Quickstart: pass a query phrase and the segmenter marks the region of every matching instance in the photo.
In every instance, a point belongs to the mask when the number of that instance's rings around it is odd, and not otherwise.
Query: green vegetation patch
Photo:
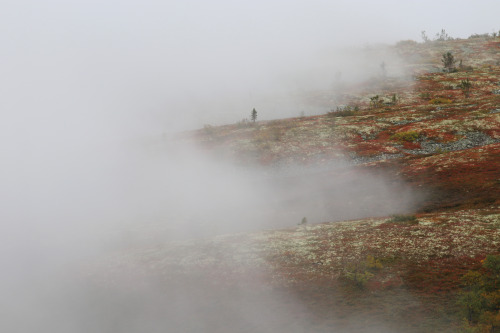
[[[388,221],[391,223],[418,223],[418,221],[415,215],[403,215],[395,214],[397,215],[393,215],[391,219]]]
[[[415,131],[404,131],[406,132],[401,132],[393,134],[390,138],[391,140],[407,142],[413,142],[417,140],[420,136],[420,133],[419,133]]]
[[[371,255],[368,255],[365,260],[361,261],[357,261],[348,263],[344,269],[343,273],[341,276],[345,282],[346,282],[357,289],[365,289],[368,283],[375,275],[376,272],[384,267],[380,259],[378,259]]]
[[[487,255],[485,259],[481,261],[482,265],[480,269],[470,271],[462,277],[462,284],[464,287],[458,298],[457,302],[461,309],[461,313],[464,320],[463,332],[498,332],[500,327],[500,255]]]
[[[357,115],[359,108],[358,106],[352,106],[348,105],[348,106],[341,107],[337,107],[336,110],[331,110],[328,114],[329,116],[334,117],[345,117]]]

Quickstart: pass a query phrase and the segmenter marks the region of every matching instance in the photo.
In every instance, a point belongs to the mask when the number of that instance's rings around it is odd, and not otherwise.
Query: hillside
[[[419,210],[429,211],[434,209],[498,204],[500,197],[498,182],[498,163],[500,135],[500,40],[475,38],[471,39],[419,44],[404,41],[396,46],[398,53],[417,62],[408,64],[408,70],[414,79],[404,78],[377,78],[363,85],[343,88],[347,91],[339,93],[347,103],[325,115],[261,122],[254,125],[243,123],[214,128],[208,127],[198,133],[196,139],[217,154],[227,154],[244,163],[258,163],[270,166],[297,163],[305,165],[326,164],[334,159],[340,159],[358,167],[395,172],[402,175],[406,181],[415,186],[424,187],[433,194]],[[444,52],[452,52],[457,59],[463,59],[463,68],[454,73],[443,73],[441,59]],[[459,84],[468,78],[473,85],[467,98]],[[315,97],[328,100],[328,92],[314,92]]]
[[[406,62],[404,76],[396,77],[380,76],[362,83],[347,85],[336,91],[308,91],[308,98],[332,108],[326,114],[268,121],[246,122],[221,126],[212,126],[179,135],[177,140],[196,144],[209,154],[222,157],[242,166],[259,166],[295,180],[320,182],[324,179],[348,179],[346,187],[360,187],[358,174],[380,175],[396,195],[402,185],[414,194],[414,204],[400,209],[393,203],[371,205],[372,198],[356,192],[349,202],[332,202],[332,206],[349,206],[357,214],[340,216],[353,220],[341,221],[337,218],[282,229],[217,236],[213,238],[174,242],[120,252],[102,260],[89,281],[89,293],[97,293],[110,308],[115,296],[125,293],[131,312],[140,308],[142,294],[163,294],[182,303],[191,316],[159,300],[155,312],[184,332],[199,332],[201,326],[208,332],[333,332],[456,332],[465,326],[463,308],[457,302],[464,287],[462,277],[470,270],[481,271],[486,255],[500,255],[500,38],[479,36],[475,38],[418,43],[404,40],[393,47]],[[442,56],[449,51],[456,59],[456,71],[443,71]],[[305,192],[304,196],[320,196],[329,192],[327,187],[318,192]],[[495,332],[496,318],[481,331]],[[315,170],[311,172],[292,172],[292,170]],[[388,216],[391,211],[405,215]],[[338,105],[329,105],[331,100],[339,101]],[[339,186],[335,181],[324,186]]]

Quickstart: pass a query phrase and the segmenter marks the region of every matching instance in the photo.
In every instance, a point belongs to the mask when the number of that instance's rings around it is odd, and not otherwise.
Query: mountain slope
[[[462,287],[461,277],[472,269],[480,269],[486,254],[500,254],[500,39],[488,37],[424,43],[402,42],[395,46],[396,51],[407,60],[407,76],[395,78],[381,77],[337,91],[310,91],[308,97],[322,101],[336,100],[342,103],[328,114],[270,121],[246,122],[216,127],[208,126],[196,132],[183,133],[176,139],[200,145],[205,153],[232,160],[236,164],[273,170],[289,180],[302,179],[304,183],[354,175],[344,188],[362,186],[352,180],[363,174],[380,175],[398,197],[402,185],[414,193],[414,205],[405,208],[410,215],[380,216],[389,211],[398,212],[397,204],[382,210],[384,204],[357,192],[345,202],[338,198],[338,209],[347,205],[358,214],[355,220],[338,222],[339,216],[320,224],[303,224],[296,227],[170,243],[124,251],[104,259],[93,267],[89,290],[107,301],[120,294],[139,304],[152,293],[180,303],[188,313],[180,313],[171,302],[159,302],[154,316],[185,332],[195,332],[202,328],[211,332],[302,331],[323,332],[433,332],[437,331],[456,332],[462,325],[461,309],[456,300]],[[442,72],[441,56],[450,51],[463,65],[455,72]],[[300,198],[325,195],[328,188],[306,193]],[[473,84],[469,92],[463,84],[467,79]],[[325,181],[326,186],[340,186]]]

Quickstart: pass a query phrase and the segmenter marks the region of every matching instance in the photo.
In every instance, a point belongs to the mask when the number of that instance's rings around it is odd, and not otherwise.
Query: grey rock
[[[471,148],[490,144],[500,142],[500,139],[494,139],[482,132],[461,132],[457,135],[462,135],[465,137],[455,142],[445,143],[441,143],[430,140],[419,140],[422,148],[418,149],[408,150],[404,150],[405,152],[417,155],[424,154],[432,154],[438,152],[442,152],[462,150]]]
[[[359,156],[354,153],[350,153],[349,155],[351,159],[351,163],[355,165],[360,164],[368,163],[376,161],[393,159],[402,157],[405,155],[401,153],[395,154],[387,154],[383,153],[379,155],[369,157],[365,157]]]

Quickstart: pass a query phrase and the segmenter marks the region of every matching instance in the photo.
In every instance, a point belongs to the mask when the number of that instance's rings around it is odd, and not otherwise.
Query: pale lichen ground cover
[[[394,272],[400,272],[409,264],[416,266],[422,265],[429,261],[484,257],[488,253],[500,252],[500,206],[493,209],[473,210],[427,214],[419,215],[416,223],[392,222],[390,218],[377,218],[299,226],[292,229],[262,231],[258,233],[227,235],[207,239],[173,242],[147,249],[138,249],[118,254],[105,259],[106,271],[115,277],[107,281],[113,281],[132,272],[134,276],[159,275],[168,280],[169,276],[188,275],[194,272],[201,272],[214,281],[233,283],[247,280],[256,275],[265,276],[268,284],[287,285],[325,279],[337,280],[347,265],[364,261],[369,256],[391,263]]]

